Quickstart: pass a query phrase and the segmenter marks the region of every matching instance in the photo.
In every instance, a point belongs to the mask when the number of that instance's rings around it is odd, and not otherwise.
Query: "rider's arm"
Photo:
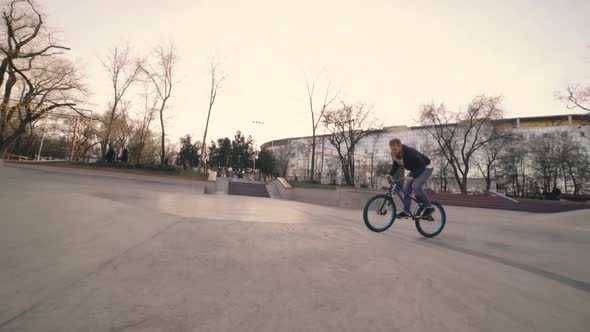
[[[424,159],[422,154],[416,150],[411,148],[407,151],[403,152],[408,154],[407,159],[411,160],[412,166],[413,166],[411,171],[410,172],[409,176],[415,179],[417,177],[425,170],[427,163]]]
[[[424,161],[426,166],[430,165],[431,163],[431,161],[427,156],[422,153],[420,153],[421,156]]]
[[[398,171],[400,167],[400,164],[398,162],[394,161],[393,162],[392,167],[390,173],[391,176],[394,177],[395,177],[395,175]]]

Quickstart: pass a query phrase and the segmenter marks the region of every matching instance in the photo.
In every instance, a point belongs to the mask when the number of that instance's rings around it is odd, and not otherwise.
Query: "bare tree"
[[[580,84],[576,85],[570,86],[566,89],[565,93],[559,96],[559,100],[560,99],[564,101],[568,109],[578,109],[590,112],[590,86],[584,86]]]
[[[88,152],[101,143],[97,138],[98,137],[100,121],[94,121],[97,119],[85,118],[68,117],[66,118],[54,118],[50,120],[45,120],[45,124],[43,127],[44,134],[50,134],[52,130],[59,137],[66,139],[70,150],[62,153],[67,153],[66,157],[71,158],[70,161],[86,161],[89,157]],[[48,130],[49,125],[54,128]]]
[[[316,175],[315,179],[320,182],[322,181],[324,167],[325,153],[325,146],[327,139],[326,135],[322,135],[320,141],[321,139],[321,151],[319,151],[316,155],[316,160],[320,160],[319,161],[316,165],[315,173]]]
[[[588,149],[582,142],[575,140],[572,134],[566,131],[564,131],[557,134],[559,135],[558,158],[561,164],[564,180],[565,192],[568,193],[567,186],[568,180],[571,180],[573,187],[573,194],[578,195],[590,177],[590,157]]]
[[[111,141],[111,135],[113,124],[121,110],[122,106],[126,106],[123,98],[131,86],[139,80],[142,72],[142,67],[140,61],[134,58],[131,54],[130,46],[126,45],[124,46],[114,46],[107,57],[100,60],[105,70],[108,72],[112,91],[112,99],[109,104],[108,109],[108,115],[104,122],[105,128],[101,150],[103,159]]]
[[[438,150],[434,157],[434,158],[438,160],[438,164],[439,166],[435,169],[435,173],[433,177],[439,179],[439,192],[449,192],[449,180],[452,176],[449,163],[448,162],[442,153]]]
[[[99,131],[98,122],[94,121],[87,120],[87,122],[82,126],[82,130],[80,132],[80,139],[78,145],[78,150],[76,154],[78,160],[80,160],[84,162],[88,162],[91,156],[101,156],[99,155],[100,151],[95,147],[102,142],[98,139]],[[91,155],[89,155],[89,151]]]
[[[507,192],[511,191],[514,196],[524,196],[526,191],[525,186],[527,179],[527,168],[528,170],[527,160],[529,157],[528,140],[520,136],[516,136],[506,143],[506,147],[499,156],[497,165],[498,173],[498,184],[499,188],[503,188]]]
[[[462,193],[467,193],[467,179],[475,153],[486,144],[498,138],[493,121],[502,117],[503,113],[501,106],[502,97],[489,97],[482,95],[474,98],[464,111],[453,112],[448,110],[444,104],[437,106],[433,104],[428,104],[421,107],[419,121],[428,133],[432,136],[452,168],[454,176]]]
[[[144,68],[144,70],[148,75],[149,79],[153,84],[159,98],[158,103],[156,108],[159,114],[161,129],[160,154],[160,165],[164,167],[167,156],[165,130],[164,111],[166,110],[167,104],[172,95],[173,88],[176,82],[174,77],[177,60],[177,57],[173,42],[165,46],[161,45],[155,50],[153,62],[148,68]]]
[[[133,159],[138,163],[140,163],[146,145],[146,141],[150,133],[151,124],[154,118],[158,101],[158,97],[154,98],[152,92],[146,84],[142,95],[142,108],[138,116],[137,130],[135,134],[136,138],[133,154]]]
[[[557,98],[563,101],[568,109],[579,109],[585,111],[590,112],[590,85],[578,84],[568,86],[565,91],[557,94]],[[588,48],[590,49],[590,45]]]
[[[362,103],[348,105],[343,102],[341,107],[337,109],[327,111],[324,115],[323,123],[329,133],[329,141],[336,150],[341,163],[343,175],[347,184],[351,186],[355,186],[355,147],[363,138],[383,132],[380,126],[373,116],[372,110],[374,106],[369,106]]]
[[[171,143],[169,141],[167,145],[166,143],[166,148],[165,155],[164,159],[168,159],[169,163],[171,164],[175,164],[180,149],[178,143]]]
[[[128,114],[129,113],[130,103],[129,101],[121,101],[117,109],[118,115],[112,119],[112,123],[110,120],[111,112],[106,112],[100,115],[98,119],[102,124],[100,145],[101,143],[101,159],[102,157],[102,149],[104,146],[104,140],[106,127],[110,122],[109,146],[116,150],[116,148],[122,148],[126,146],[133,133],[134,129]]]
[[[121,115],[117,124],[117,130],[115,134],[116,141],[118,146],[122,148],[127,146],[132,136],[135,129],[134,123],[130,117],[130,113],[131,103],[129,102],[125,102],[121,109]]]
[[[495,165],[499,156],[506,147],[510,139],[514,138],[513,135],[497,132],[497,129],[492,127],[493,135],[497,137],[483,145],[480,151],[476,154],[475,163],[478,169],[486,182],[486,191],[490,191],[492,180],[495,176],[494,171]]]
[[[329,178],[329,183],[332,184],[338,184],[341,177],[339,176],[339,172],[341,169],[341,167],[338,167],[339,162],[338,158],[332,157],[333,156],[328,156],[326,161],[327,167],[327,175]]]
[[[44,16],[38,9],[35,2],[31,0],[13,0],[1,2],[2,20],[0,24],[0,80],[0,90],[2,90],[2,99],[0,105],[0,154],[5,152],[26,130],[27,126],[54,110],[66,108],[76,111],[76,103],[80,102],[86,92],[83,83],[83,78],[78,69],[69,61],[62,56],[69,48],[57,43],[45,25]]]
[[[306,77],[306,85],[310,110],[312,129],[311,159],[310,173],[311,175],[310,181],[314,181],[315,174],[316,146],[316,133],[319,126],[322,122],[324,116],[328,108],[334,101],[338,97],[338,93],[331,91],[331,82],[329,81],[323,95],[322,102],[319,108],[314,106],[314,97],[316,86],[316,80],[314,80],[310,83]]]
[[[203,137],[200,157],[201,159],[200,164],[205,166],[206,154],[206,140],[208,129],[211,112],[214,104],[216,100],[218,91],[221,89],[225,76],[219,72],[219,64],[214,60],[212,60],[210,66],[210,71],[211,79],[208,109],[208,113],[206,123],[206,125]]]
[[[376,187],[376,177],[379,175],[377,171],[378,165],[376,161],[378,146],[379,141],[381,137],[380,133],[371,136],[370,142],[369,159],[370,159],[369,172],[369,187],[375,189]]]
[[[529,158],[532,170],[534,170],[536,179],[541,181],[544,191],[550,192],[554,186],[555,188],[559,179],[561,168],[561,162],[559,159],[559,146],[560,142],[559,137],[556,133],[546,133],[539,135],[531,135],[526,142],[529,153]]]
[[[439,146],[433,140],[431,136],[427,135],[424,139],[421,149],[426,155],[430,158],[434,165],[434,172],[432,176],[433,181],[438,181],[438,188],[439,192],[447,192],[448,190],[449,178],[453,176],[450,173],[450,168],[449,164],[441,150]],[[398,176],[394,176],[394,178],[399,178],[403,177],[403,172]],[[435,184],[433,189],[437,189]]]
[[[275,166],[277,173],[282,177],[286,177],[291,161],[295,155],[298,147],[294,144],[289,141],[287,141],[282,144],[273,148],[271,151],[275,160]]]
[[[392,161],[388,159],[382,159],[384,160],[380,160],[377,162],[375,172],[377,176],[387,176],[391,170],[392,166]]]

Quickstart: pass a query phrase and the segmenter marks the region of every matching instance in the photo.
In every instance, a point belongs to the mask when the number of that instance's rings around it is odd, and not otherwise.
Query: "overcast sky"
[[[311,134],[304,75],[328,77],[347,102],[363,101],[374,104],[376,115],[387,125],[412,125],[420,105],[429,101],[444,102],[454,108],[465,106],[475,94],[503,95],[507,117],[568,113],[563,104],[554,98],[555,92],[571,83],[590,78],[590,19],[590,0],[532,0],[528,1],[392,0],[300,0],[296,1],[264,0],[237,1],[233,0],[41,0],[50,23],[72,49],[71,55],[86,71],[90,87],[94,92],[91,98],[94,109],[103,111],[109,97],[108,79],[98,59],[117,43],[130,43],[142,55],[155,45],[170,40],[176,44],[180,58],[178,69],[179,83],[169,110],[168,124],[171,141],[188,132],[201,138],[205,123],[208,99],[208,62],[213,57],[219,58],[227,78],[213,111],[208,139],[232,135],[239,129],[252,134],[259,144],[272,139]],[[253,120],[265,123],[254,128]]]

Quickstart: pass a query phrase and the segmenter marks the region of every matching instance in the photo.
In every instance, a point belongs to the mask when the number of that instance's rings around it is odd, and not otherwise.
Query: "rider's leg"
[[[404,181],[403,190],[408,194],[404,194],[403,200],[404,209],[395,216],[398,218],[409,218],[411,215],[410,210],[411,212],[411,200],[409,194],[411,191],[412,185],[412,181],[406,181],[408,180]]]
[[[432,208],[432,204],[428,196],[424,190],[423,187],[428,179],[432,174],[432,169],[427,168],[414,180],[411,186],[413,191],[415,192],[416,199],[422,204],[424,209]]]
[[[403,202],[404,208],[403,212],[406,212],[409,216],[411,209],[411,205],[412,201],[409,194],[411,194],[413,185],[413,183],[416,180],[412,181],[406,180],[404,182],[403,190],[405,193],[403,198]]]

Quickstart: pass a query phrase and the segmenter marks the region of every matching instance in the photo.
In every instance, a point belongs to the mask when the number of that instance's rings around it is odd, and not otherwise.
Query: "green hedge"
[[[111,163],[101,162],[90,164],[83,164],[81,165],[106,168],[129,169],[147,170],[154,171],[166,172],[175,173],[181,173],[182,169],[177,167],[171,166],[166,167],[154,164],[139,164],[123,163],[115,162]]]
[[[125,171],[132,173],[157,174],[171,176],[194,177],[192,178],[207,179],[208,177],[208,173],[202,173],[184,169],[180,167],[176,167],[172,166],[164,167],[154,164],[139,164],[121,163],[117,162],[109,163],[104,162],[90,163],[73,162],[71,163],[64,163],[69,165],[100,169],[115,169]]]

